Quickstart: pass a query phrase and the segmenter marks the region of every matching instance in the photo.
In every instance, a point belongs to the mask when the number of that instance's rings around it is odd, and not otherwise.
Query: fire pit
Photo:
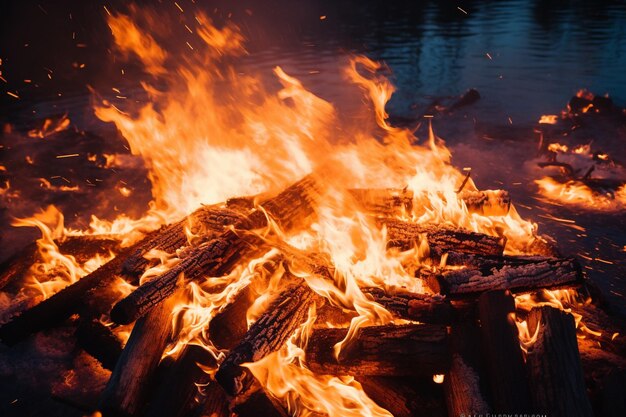
[[[22,128],[6,123],[2,145],[18,153],[23,140],[57,143],[56,154],[30,152],[1,166],[8,174],[27,164],[42,170],[42,177],[7,182],[1,193],[11,212],[35,184],[62,202],[42,207],[29,216],[12,216],[12,233],[36,229],[41,236],[0,265],[0,386],[19,393],[2,405],[3,414],[119,416],[437,416],[496,415],[591,416],[620,412],[626,362],[625,322],[608,305],[601,290],[586,274],[587,265],[564,248],[567,243],[541,233],[531,217],[522,216],[509,189],[482,187],[472,168],[457,168],[452,162],[452,152],[434,130],[431,121],[457,113],[482,99],[477,90],[435,101],[415,118],[389,117],[387,106],[395,90],[387,65],[359,54],[351,55],[341,68],[350,100],[358,110],[343,114],[339,105],[312,92],[294,72],[276,65],[269,79],[260,71],[241,71],[240,61],[246,59],[246,31],[229,19],[177,1],[175,17],[136,6],[101,11],[112,36],[111,56],[143,74],[140,90],[112,87],[113,95],[91,87],[94,114],[124,146],[89,148],[101,138],[83,130],[66,114],[43,117]],[[626,200],[619,159],[576,142],[570,134],[594,117],[624,128],[624,110],[609,100],[581,91],[561,115],[543,115],[528,143],[539,137],[539,157],[527,163],[547,178],[537,178],[541,198],[562,204],[599,206],[601,213],[621,211]],[[77,183],[62,174],[50,175],[44,168],[75,159],[84,161],[86,181]],[[68,221],[60,208],[66,195],[85,196],[76,206],[94,214],[89,223]],[[599,163],[584,172],[574,166],[577,156]],[[172,35],[171,22],[187,32],[184,38]],[[88,194],[101,183],[113,184],[100,192]],[[136,180],[124,181],[118,171]],[[141,192],[141,180],[151,189]]]

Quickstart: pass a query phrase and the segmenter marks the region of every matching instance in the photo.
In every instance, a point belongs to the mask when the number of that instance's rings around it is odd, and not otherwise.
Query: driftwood
[[[407,325],[393,325],[362,327],[353,341],[343,348],[338,361],[334,355],[333,346],[345,338],[348,328],[338,328],[314,329],[309,339],[306,349],[306,364],[313,372],[323,374],[365,376],[403,376],[412,375],[431,376],[445,373],[449,368],[449,356],[446,326],[434,325],[411,324]]]
[[[297,284],[288,287],[277,296],[268,309],[250,328],[241,342],[231,349],[214,377],[230,396],[237,396],[243,393],[251,387],[255,380],[251,373],[245,368],[241,364],[260,360],[269,354],[280,349],[294,332],[299,325],[305,321],[309,306],[313,299],[313,294],[307,285]]]
[[[482,347],[480,343],[479,330],[477,324],[473,321],[468,321],[452,326],[450,334],[451,364],[449,371],[445,375],[443,384],[444,388],[446,404],[449,416],[457,416],[489,413],[491,409],[487,401],[486,390],[486,378],[480,355]]]
[[[115,253],[119,251],[119,242],[112,238],[93,236],[68,236],[54,242],[62,254],[73,256],[78,263],[83,263],[97,255],[104,256],[108,256],[111,251]],[[42,261],[37,243],[33,242],[4,262],[0,266],[0,289],[9,292],[13,292],[17,290],[16,286],[20,285],[22,280],[26,275],[33,264]]]
[[[575,259],[544,258],[536,262],[515,266],[505,266],[487,271],[471,267],[462,269],[446,271],[438,274],[429,274],[424,277],[428,285],[434,292],[445,294],[451,297],[474,297],[487,291],[508,289],[516,294],[535,291],[544,288],[553,288],[578,286],[582,283],[583,279],[580,267]]]
[[[128,341],[105,388],[100,400],[99,408],[106,415],[135,415],[141,410],[152,387],[154,375],[166,345],[171,335],[172,325],[171,312],[178,301],[176,297],[171,297],[137,322],[134,326]]]
[[[406,319],[427,323],[440,324],[449,324],[454,321],[456,317],[456,313],[450,302],[440,295],[431,295],[411,293],[403,290],[396,290],[391,293],[387,293],[383,290],[379,288],[364,288],[363,292],[370,295],[374,300],[399,317]]]
[[[425,225],[410,223],[394,219],[381,219],[378,224],[386,226],[390,247],[397,247],[404,251],[416,245],[423,235],[425,236],[430,248],[431,254],[441,255],[447,252],[452,251],[485,255],[501,255],[504,248],[500,238],[495,237],[460,229],[455,229],[432,225]]]
[[[573,317],[569,314],[548,306],[531,309],[528,319],[529,334],[534,335],[537,331],[537,338],[533,345],[529,348],[527,356],[527,364],[533,402],[535,412],[544,413],[551,416],[562,417],[582,416],[588,417],[593,415],[586,389],[581,366]]]
[[[487,365],[493,401],[493,411],[497,413],[510,413],[523,414],[530,411],[530,397],[518,332],[513,316],[515,309],[515,302],[510,293],[501,290],[487,292],[481,295],[478,302],[484,360]]]
[[[236,211],[217,207],[201,207],[189,216],[177,222],[161,228],[157,235],[151,239],[145,240],[130,254],[125,259],[122,268],[123,274],[135,277],[142,274],[151,264],[144,256],[148,251],[155,249],[169,253],[173,253],[178,249],[189,245],[185,231],[186,227],[194,235],[200,236],[202,240],[207,241],[218,236],[222,232],[224,227],[241,222],[245,216]]]
[[[114,322],[122,324],[130,323],[143,315],[174,292],[180,283],[179,277],[183,272],[186,280],[193,280],[203,276],[220,276],[231,271],[233,267],[244,259],[261,255],[266,249],[262,238],[253,234],[248,234],[244,237],[238,230],[248,230],[268,226],[265,211],[285,230],[291,230],[297,225],[305,225],[314,213],[313,201],[317,186],[314,179],[309,176],[296,183],[265,203],[262,210],[256,210],[215,239],[192,249],[189,254],[183,257],[179,263],[163,274],[141,286],[128,296],[116,304],[111,312],[111,317]]]
[[[105,369],[114,370],[116,364],[122,352],[123,348],[121,341],[111,332],[110,328],[104,325],[100,321],[94,320],[81,320],[76,330],[75,334],[78,345],[93,357],[99,361]]]

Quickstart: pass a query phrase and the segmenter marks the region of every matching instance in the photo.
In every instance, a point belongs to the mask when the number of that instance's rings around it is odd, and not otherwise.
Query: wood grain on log
[[[392,325],[363,327],[358,329],[356,337],[342,350],[339,361],[334,356],[333,346],[345,338],[348,328],[315,328],[310,336],[305,352],[306,364],[313,372],[323,374],[363,376],[399,376],[414,375],[431,376],[445,373],[449,368],[449,356],[446,326],[437,325],[411,324],[407,325]]]
[[[406,214],[412,212],[414,192],[407,189],[351,189],[347,191],[356,201],[362,209],[371,214],[390,217],[396,215]]]
[[[532,308],[528,318],[528,328],[531,335],[537,333],[536,341],[529,349],[527,355],[527,366],[530,380],[531,392],[535,409],[533,411],[557,417],[591,417],[593,413],[586,390],[580,360],[573,315],[564,312],[548,306]]]
[[[161,228],[158,234],[151,239],[145,241],[125,258],[122,268],[123,274],[135,277],[141,275],[151,264],[144,256],[147,252],[154,249],[166,252],[170,254],[189,244],[185,231],[186,227],[194,235],[198,235],[205,241],[211,240],[221,233],[224,227],[241,222],[245,216],[236,211],[218,207],[207,207],[198,208],[194,213],[179,221]]]
[[[240,395],[250,388],[255,380],[251,373],[240,364],[258,361],[271,353],[280,349],[294,332],[299,325],[305,321],[309,306],[313,299],[313,294],[309,287],[303,284],[289,286],[278,295],[268,308],[250,328],[241,342],[231,349],[219,368],[215,378],[230,396]]]
[[[426,277],[427,283],[434,292],[445,294],[451,297],[475,297],[483,292],[495,290],[508,290],[517,294],[534,291],[544,288],[575,287],[580,285],[583,279],[580,267],[575,259],[543,258],[535,262],[516,266],[512,265],[486,271],[472,267],[448,271],[438,274],[431,275]]]
[[[483,293],[480,297],[478,302],[484,360],[487,365],[493,401],[493,411],[497,413],[507,413],[522,414],[530,411],[530,397],[518,332],[513,316],[515,309],[515,301],[508,291],[501,290]]]
[[[133,416],[140,412],[152,387],[154,375],[166,345],[171,335],[172,325],[171,314],[178,300],[176,296],[171,298],[154,309],[135,324],[128,341],[103,392],[99,406],[104,415],[112,415]]]
[[[423,224],[416,224],[394,219],[382,219],[378,221],[380,225],[386,225],[390,247],[397,247],[403,250],[409,249],[416,245],[421,236],[425,236],[429,245],[431,253],[441,255],[447,252],[452,251],[485,255],[502,255],[504,248],[500,238],[461,229],[446,228],[438,225]]]
[[[457,416],[489,413],[491,409],[487,401],[486,390],[486,376],[481,359],[481,348],[479,329],[475,321],[468,321],[452,326],[450,334],[451,363],[449,371],[445,375],[443,382],[448,416]]]
[[[296,183],[265,203],[262,210],[256,210],[234,226],[234,228],[226,231],[213,240],[195,248],[176,265],[165,273],[142,285],[128,296],[116,304],[111,312],[111,319],[117,323],[127,324],[140,317],[174,292],[181,282],[178,277],[183,273],[187,281],[203,277],[220,276],[230,272],[234,266],[244,259],[259,256],[267,249],[263,239],[253,234],[237,231],[265,227],[267,223],[266,211],[276,221],[283,230],[292,230],[297,226],[305,226],[314,213],[314,203],[317,193],[317,184],[311,175]]]
[[[511,201],[509,193],[503,190],[487,190],[481,191],[467,190],[463,190],[457,196],[464,201],[469,212],[487,216],[502,216],[508,213],[511,205]]]
[[[455,310],[447,299],[439,295],[431,295],[412,293],[398,289],[388,293],[379,288],[364,288],[363,292],[371,296],[373,300],[381,305],[399,317],[406,319],[427,323],[440,324],[450,324],[455,320],[456,316]]]

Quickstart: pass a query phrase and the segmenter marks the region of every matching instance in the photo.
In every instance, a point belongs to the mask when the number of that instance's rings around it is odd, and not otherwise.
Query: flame
[[[538,123],[541,124],[556,124],[558,121],[559,116],[557,115],[542,115],[539,120]]]
[[[16,219],[11,225],[18,227],[37,227],[43,236],[36,241],[38,253],[41,260],[32,265],[25,279],[24,290],[35,290],[44,300],[66,286],[71,284],[93,271],[114,257],[112,253],[105,257],[97,255],[81,264],[72,256],[61,253],[55,241],[63,239],[66,235],[63,225],[64,221],[62,213],[53,206],[49,206],[46,210],[36,214],[32,218]]]
[[[539,179],[534,181],[539,187],[540,193],[549,198],[565,204],[570,204],[594,210],[618,211],[623,210],[626,206],[626,185],[622,186],[613,193],[599,193],[594,191],[588,186],[580,181],[570,181],[563,183],[559,182],[554,179],[549,177]]]
[[[209,339],[211,320],[243,290],[255,285],[256,300],[248,311],[248,324],[256,320],[283,285],[281,267],[266,277],[259,267],[282,252],[290,272],[332,305],[355,312],[345,339],[335,346],[335,356],[350,343],[360,327],[395,322],[391,313],[362,293],[362,287],[402,288],[419,293],[427,291],[413,273],[416,266],[433,269],[445,267],[445,254],[440,263],[431,264],[427,239],[421,239],[409,251],[387,250],[386,229],[379,229],[370,215],[360,211],[347,190],[351,188],[405,188],[413,193],[413,208],[397,216],[406,221],[462,228],[504,238],[508,254],[528,253],[536,236],[537,225],[522,219],[512,205],[509,211],[492,215],[470,212],[459,194],[462,190],[477,191],[474,182],[451,164],[452,154],[430,126],[427,139],[421,141],[412,131],[390,125],[385,107],[395,88],[384,74],[385,66],[362,56],[352,58],[344,73],[356,93],[367,98],[364,110],[376,123],[347,123],[334,105],[307,90],[300,81],[277,66],[272,73],[277,89],[268,88],[262,74],[240,73],[234,59],[246,53],[240,29],[229,23],[218,29],[207,16],[199,13],[190,28],[192,48],[165,48],[164,26],[155,15],[131,7],[131,15],[109,13],[107,19],[117,51],[124,57],[139,60],[147,75],[142,87],[148,99],[139,105],[127,100],[123,109],[97,98],[95,113],[102,121],[114,123],[129,144],[131,154],[141,156],[149,171],[153,199],[149,211],[140,220],[121,216],[111,222],[92,217],[89,230],[65,230],[56,210],[56,221],[22,220],[20,225],[40,226],[51,257],[45,259],[46,273],[52,265],[62,270],[60,280],[66,285],[87,273],[92,266],[79,266],[69,257],[59,256],[54,237],[104,234],[118,238],[125,247],[162,224],[177,221],[204,204],[217,204],[231,197],[276,191],[310,172],[317,172],[328,187],[317,210],[317,219],[309,229],[296,235],[287,234],[270,221],[268,230],[256,231],[277,249],[238,267],[228,275],[187,283],[185,296],[173,312],[172,323],[177,337],[164,354],[177,356],[187,344],[201,345],[219,361],[224,355]],[[312,308],[308,319],[281,350],[247,366],[270,393],[286,402],[291,412],[299,415],[388,416],[387,412],[372,402],[353,378],[314,374],[304,366],[304,347],[316,317]],[[147,256],[160,262],[143,273],[140,282],[145,283],[181,262],[187,247],[176,253],[150,252]],[[331,267],[328,275],[321,275],[289,253],[290,246],[305,254],[316,254]],[[201,239],[187,226],[185,232],[190,246]],[[121,163],[116,155],[106,157],[106,167]],[[128,194],[131,189],[120,187],[119,192]],[[119,292],[129,291],[122,285]]]

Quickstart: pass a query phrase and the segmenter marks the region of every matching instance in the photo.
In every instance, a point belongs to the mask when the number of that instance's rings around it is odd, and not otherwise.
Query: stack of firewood
[[[541,413],[553,416],[593,415],[581,365],[574,318],[564,311],[545,306],[525,311],[516,310],[513,294],[532,293],[554,288],[577,288],[584,284],[582,273],[575,259],[561,258],[539,237],[532,247],[536,252],[527,256],[503,256],[504,239],[470,231],[434,225],[420,225],[400,220],[398,214],[412,210],[413,194],[403,189],[349,190],[356,203],[386,229],[390,248],[409,249],[425,238],[436,269],[417,269],[416,274],[433,293],[417,294],[398,288],[363,288],[363,293],[409,324],[360,327],[354,340],[336,360],[332,347],[346,336],[347,327],[328,327],[325,322],[348,323],[351,313],[330,305],[308,287],[301,277],[303,272],[331,280],[336,272],[325,256],[303,252],[254,232],[267,229],[269,218],[287,233],[306,229],[315,218],[316,208],[324,187],[311,175],[276,195],[233,199],[221,205],[202,207],[183,220],[154,231],[98,269],[35,306],[22,312],[0,327],[0,340],[12,346],[34,334],[79,315],[76,337],[81,346],[112,372],[97,409],[107,416],[170,416],[287,415],[285,405],[267,393],[244,364],[257,361],[282,348],[297,328],[305,322],[311,304],[318,304],[318,319],[306,347],[306,366],[316,374],[353,375],[371,398],[397,416],[426,414],[455,416],[471,413]],[[167,345],[173,340],[172,314],[186,283],[228,275],[236,266],[265,255],[273,247],[280,254],[269,259],[258,268],[284,271],[279,290],[260,317],[248,328],[245,314],[257,296],[251,284],[243,287],[232,301],[217,312],[206,332],[213,346],[228,353],[219,361],[204,348],[189,344],[175,357],[163,357]],[[152,264],[143,256],[153,248],[170,253],[177,251],[180,261],[167,271],[143,284],[119,301],[109,290],[119,275],[138,286],[140,275]],[[470,211],[482,213],[507,212],[510,202],[507,192],[459,192]],[[26,257],[34,258],[33,247],[6,264],[0,283],[5,287],[16,286]],[[79,245],[62,247],[75,255],[96,253],[111,246],[110,240],[84,237]],[[106,313],[116,325],[134,324],[125,347],[98,319]],[[515,315],[524,317],[535,340],[525,354],[521,351]],[[189,245],[184,228],[193,223],[194,245]],[[443,386],[429,384],[434,375],[443,375]],[[290,271],[297,264],[298,275]]]

